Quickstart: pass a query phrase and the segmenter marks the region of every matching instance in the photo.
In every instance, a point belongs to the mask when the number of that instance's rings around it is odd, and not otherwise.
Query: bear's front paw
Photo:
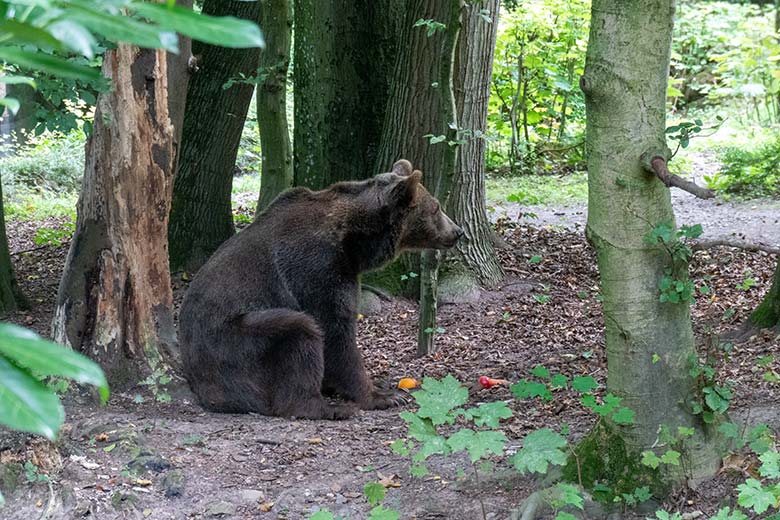
[[[360,408],[367,410],[381,410],[393,407],[402,406],[409,403],[409,397],[407,393],[396,390],[383,391],[373,390],[370,399],[360,403]]]

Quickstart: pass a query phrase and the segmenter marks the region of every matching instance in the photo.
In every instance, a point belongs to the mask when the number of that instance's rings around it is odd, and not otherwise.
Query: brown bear
[[[381,392],[373,387],[356,344],[357,303],[360,273],[380,267],[403,250],[444,249],[452,247],[464,231],[444,214],[437,200],[421,185],[421,175],[407,160],[399,160],[391,171],[364,181],[341,182],[319,192],[297,187],[280,194],[254,222],[222,245],[193,279],[180,310],[180,338],[184,371],[190,385],[204,407],[212,411],[332,419],[346,418],[357,408],[382,409],[399,403],[394,392]],[[325,401],[322,391],[335,392],[348,403],[336,406]]]

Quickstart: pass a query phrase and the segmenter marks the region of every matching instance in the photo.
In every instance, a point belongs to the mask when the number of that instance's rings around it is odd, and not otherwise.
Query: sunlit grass
[[[587,202],[587,175],[583,173],[576,173],[563,176],[552,175],[548,176],[526,175],[511,177],[493,177],[489,176],[486,182],[486,197],[489,204],[502,204],[507,203],[510,196],[516,201],[526,205],[562,205]]]
[[[18,192],[5,197],[4,204],[5,215],[7,219],[15,219],[27,221],[41,220],[52,217],[61,217],[65,216],[75,220],[78,197],[77,193],[69,193],[57,194],[49,192]]]

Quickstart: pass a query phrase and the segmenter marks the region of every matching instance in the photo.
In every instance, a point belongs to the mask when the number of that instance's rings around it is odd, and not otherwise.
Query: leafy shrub
[[[67,134],[49,133],[33,138],[29,146],[17,149],[7,146],[5,150],[13,154],[0,158],[0,177],[2,178],[4,195],[13,197],[18,191],[22,193],[26,190],[45,191],[56,193],[73,193],[79,190],[84,168],[84,145],[86,137],[82,130],[75,130]]]
[[[746,196],[769,197],[775,197],[780,196],[780,136],[773,142],[754,150],[746,150],[741,148],[731,147],[724,149],[720,157],[723,163],[721,170],[711,177],[704,177],[711,188],[724,192]]]

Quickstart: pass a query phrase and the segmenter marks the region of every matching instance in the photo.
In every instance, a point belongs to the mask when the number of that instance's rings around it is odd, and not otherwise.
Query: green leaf
[[[577,517],[569,513],[565,512],[558,512],[555,518],[555,520],[577,520]]]
[[[0,324],[0,352],[15,363],[43,376],[58,376],[68,378],[80,383],[93,385],[99,388],[101,399],[105,402],[109,395],[109,391],[106,379],[101,368],[95,363],[79,353],[41,338],[35,333],[24,328],[9,324]]]
[[[553,388],[565,388],[568,384],[568,377],[562,374],[556,374],[550,379],[550,383]]]
[[[36,88],[36,83],[32,78],[24,76],[9,75],[7,76],[0,76],[0,84],[26,84],[32,88]]]
[[[20,21],[11,19],[0,20],[0,33],[4,36],[3,45],[23,45],[28,44],[46,50],[62,50],[62,44],[53,36],[48,31]]]
[[[739,492],[738,499],[738,504],[743,507],[751,508],[755,513],[760,514],[764,513],[768,508],[777,504],[777,499],[772,492],[762,486],[761,482],[755,479],[751,478],[736,488]]]
[[[582,393],[587,393],[592,391],[598,388],[598,384],[593,377],[589,376],[578,376],[573,378],[572,383],[572,388]]]
[[[383,508],[382,506],[375,506],[371,511],[368,520],[398,520],[400,517],[399,513],[393,510]]]
[[[661,463],[668,464],[678,466],[680,465],[680,453],[674,450],[667,450],[660,459]]]
[[[17,99],[8,97],[0,98],[0,107],[6,107],[12,115],[16,115],[21,107],[20,103]],[[2,111],[0,111],[0,115],[2,115]]]
[[[98,80],[101,76],[98,69],[75,64],[65,59],[41,52],[28,51],[13,47],[7,46],[0,46],[0,60],[28,69],[44,72],[58,77],[78,80],[89,82]]]
[[[578,487],[570,484],[560,483],[556,485],[560,493],[560,502],[564,505],[570,505],[582,510],[584,509],[584,499]]]
[[[214,45],[231,48],[264,48],[265,44],[261,31],[255,23],[250,21],[233,17],[217,17],[207,16],[186,8],[137,1],[130,4],[131,8],[143,17],[158,23],[164,28],[175,31],[200,41]]]
[[[423,464],[415,464],[410,467],[410,475],[416,478],[421,478],[429,474],[428,467]]]
[[[363,493],[367,500],[371,506],[375,506],[383,502],[385,498],[386,492],[385,487],[381,483],[375,482],[370,482],[365,485],[363,489]]]
[[[593,411],[598,414],[605,417],[611,413],[619,406],[623,399],[610,393],[604,397],[604,404],[593,407]]]
[[[410,452],[407,446],[406,447],[406,442],[402,439],[398,439],[393,442],[390,447],[394,454],[400,455],[405,457],[409,456]]]
[[[94,57],[94,50],[97,45],[97,42],[93,35],[83,26],[70,20],[60,20],[53,23],[47,27],[48,31],[55,37],[74,51],[90,59]]]
[[[454,420],[452,410],[466,403],[468,399],[468,390],[457,381],[451,374],[439,381],[432,378],[424,378],[421,389],[413,394],[419,408],[417,415],[423,418],[430,418],[434,426],[447,423],[451,424]]]
[[[611,417],[614,422],[618,424],[633,424],[635,420],[635,412],[627,407],[620,407]]]
[[[145,48],[159,48],[178,54],[178,38],[175,32],[161,31],[158,27],[121,15],[113,15],[103,11],[94,10],[89,4],[81,5],[71,2],[69,8],[63,11],[63,18],[79,23],[94,32],[103,36],[113,42],[123,42]]]
[[[642,456],[641,463],[642,464],[651,468],[654,469],[658,468],[662,460],[651,450],[647,450],[642,452]]]
[[[544,428],[533,432],[527,435],[524,440],[522,449],[515,454],[512,459],[513,465],[522,473],[531,472],[542,473],[546,473],[550,464],[557,465],[564,465],[566,462],[566,453],[562,450],[567,444],[567,440],[559,434],[547,428]]]
[[[310,515],[309,520],[335,520],[334,514],[326,510],[320,509],[311,516]]]
[[[467,410],[465,414],[467,419],[473,419],[475,426],[487,426],[491,428],[498,428],[501,419],[506,419],[512,416],[512,411],[503,400],[489,403],[481,403],[478,407]]]
[[[747,516],[739,510],[735,509],[732,513],[730,507],[726,506],[718,511],[716,515],[709,520],[748,520]]]
[[[444,437],[438,434],[430,419],[426,418],[422,418],[417,415],[407,411],[400,414],[400,417],[408,423],[409,431],[409,436],[421,442],[422,446],[412,459],[416,462],[420,462],[433,454],[446,454],[449,450]]]
[[[529,372],[537,377],[541,378],[542,379],[549,379],[550,375],[550,373],[548,369],[543,366],[539,365],[535,367]]]
[[[774,479],[780,479],[780,454],[776,451],[767,451],[758,458],[763,463],[759,469],[759,473],[763,477]]]
[[[503,432],[493,431],[475,431],[467,428],[463,428],[451,436],[446,442],[454,452],[467,450],[472,463],[482,458],[485,454],[490,453],[501,455],[507,439]]]
[[[57,396],[30,374],[12,364],[5,357],[0,355],[0,423],[14,429],[38,434],[54,440],[58,431],[64,420],[64,411]]]
[[[550,400],[553,398],[552,394],[548,388],[544,383],[536,382],[530,382],[526,380],[521,380],[510,386],[510,391],[519,399],[533,398],[538,396],[546,400]]]

